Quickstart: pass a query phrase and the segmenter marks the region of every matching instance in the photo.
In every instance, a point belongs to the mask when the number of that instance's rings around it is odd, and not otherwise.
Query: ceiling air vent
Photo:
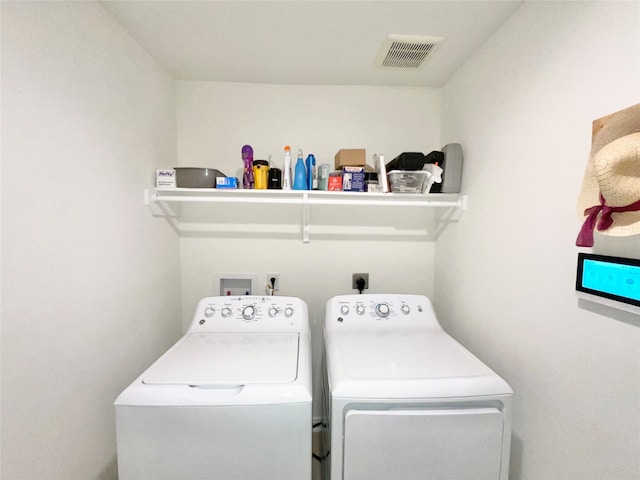
[[[431,55],[438,43],[445,39],[442,37],[422,36],[414,35],[397,35],[393,34],[387,36],[380,50],[376,59],[375,65],[382,68],[410,69],[414,70],[420,68]]]

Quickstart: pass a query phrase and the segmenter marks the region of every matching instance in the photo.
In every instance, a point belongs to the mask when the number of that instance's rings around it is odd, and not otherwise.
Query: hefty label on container
[[[176,188],[176,179],[175,170],[171,169],[158,169],[156,176],[156,187],[169,188]]]

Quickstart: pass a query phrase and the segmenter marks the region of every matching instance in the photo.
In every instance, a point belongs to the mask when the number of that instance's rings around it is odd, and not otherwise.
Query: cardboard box
[[[365,185],[365,192],[372,193],[383,193],[381,185],[377,184],[367,184],[369,185]]]
[[[364,181],[365,175],[365,171],[364,167],[347,166],[342,168],[342,174],[343,182],[342,191],[348,191],[363,192],[365,184]]]
[[[328,184],[330,168],[329,169],[329,164],[325,163],[318,166],[317,173],[318,171],[318,190],[328,190]]]
[[[338,173],[331,173],[328,178],[328,191],[342,191],[342,175],[339,171]]]
[[[233,189],[238,188],[238,179],[234,177],[216,177],[216,188],[223,189]]]
[[[171,169],[158,169],[156,175],[156,187],[161,188],[176,188],[176,175],[175,170]]]
[[[340,169],[345,166],[364,166],[366,163],[366,149],[341,149],[336,153],[335,158],[335,169],[339,170]]]

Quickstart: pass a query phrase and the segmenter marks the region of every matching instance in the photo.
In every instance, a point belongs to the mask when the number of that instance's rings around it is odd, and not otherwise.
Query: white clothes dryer
[[[269,296],[206,297],[199,302],[192,322],[186,334],[121,393],[115,403],[119,479],[124,480],[160,479],[289,480],[310,480],[312,465],[312,395],[310,335],[307,304],[299,298]]]
[[[325,471],[331,480],[463,480],[508,479],[511,427],[512,391],[508,384],[442,329],[427,297],[418,295],[364,294],[333,297],[327,302],[325,324],[325,412],[328,435],[324,442],[328,452]]]

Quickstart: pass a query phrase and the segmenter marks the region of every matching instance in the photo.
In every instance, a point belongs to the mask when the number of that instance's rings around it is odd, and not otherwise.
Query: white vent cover
[[[413,70],[420,68],[431,55],[438,43],[445,39],[442,37],[391,34],[387,36],[376,58],[375,65],[382,68],[412,69]]]

